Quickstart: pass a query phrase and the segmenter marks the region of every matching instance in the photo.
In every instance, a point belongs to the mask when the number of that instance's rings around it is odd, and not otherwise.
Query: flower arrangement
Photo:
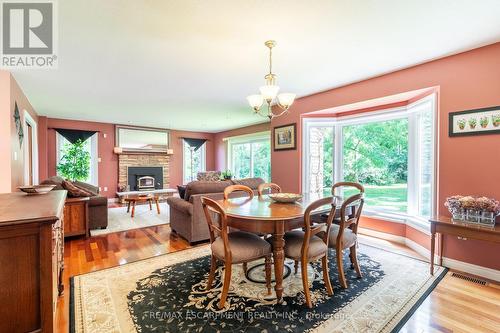
[[[495,217],[500,214],[500,202],[494,199],[485,197],[466,196],[457,195],[446,198],[445,205],[448,209],[454,218],[469,220],[463,216],[466,212],[469,217],[474,215],[475,219],[470,219],[475,222],[481,216],[486,219],[490,219],[494,222]],[[474,214],[469,213],[474,212],[476,213]]]
[[[500,125],[500,114],[494,114],[496,115],[492,115],[492,123],[494,127],[499,127]]]
[[[475,118],[470,118],[468,121],[469,125],[471,129],[475,129],[475,128],[477,124],[477,119]]]
[[[489,122],[489,118],[487,117],[481,117],[480,120],[480,125],[482,128],[486,128],[487,127]]]
[[[465,129],[466,121],[465,119],[459,119],[457,122],[457,124],[460,130],[464,130]]]

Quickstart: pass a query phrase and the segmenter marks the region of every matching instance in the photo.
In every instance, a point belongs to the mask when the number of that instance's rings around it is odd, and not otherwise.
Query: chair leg
[[[330,279],[329,275],[328,258],[328,254],[324,254],[326,255],[322,258],[322,263],[323,277],[324,281],[327,291],[328,295],[331,296],[333,295],[333,290]]]
[[[211,261],[209,277],[207,283],[206,290],[210,290],[212,286],[213,281],[215,276],[216,266],[217,268],[217,262],[216,257],[212,255],[211,257]]]
[[[298,266],[299,264],[298,260],[295,260],[294,263],[294,274],[297,274],[298,270]]]
[[[242,265],[243,271],[246,276],[247,273],[247,264],[245,261]]]
[[[351,247],[350,248],[350,255],[352,263],[356,271],[357,275],[358,278],[362,278],[362,274],[360,268],[357,257],[357,253],[356,244]]]
[[[343,252],[341,248],[337,248],[336,251],[336,257],[340,283],[343,288],[347,288],[347,282],[344,274],[343,263]]]
[[[268,295],[272,294],[271,293],[271,257],[270,255],[265,257],[265,270],[266,282],[266,286],[268,291]]]
[[[222,288],[221,298],[219,304],[219,308],[221,309],[224,307],[228,292],[231,279],[231,272],[232,264],[229,262],[225,262],[224,273],[223,290]]]
[[[307,307],[312,308],[312,304],[310,294],[308,281],[307,264],[308,264],[306,260],[301,260],[301,272],[305,299]]]

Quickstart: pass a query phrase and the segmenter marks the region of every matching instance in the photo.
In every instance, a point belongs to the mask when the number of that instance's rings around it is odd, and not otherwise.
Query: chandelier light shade
[[[284,93],[278,94],[280,89],[278,85],[276,85],[276,75],[272,71],[272,48],[276,46],[276,42],[271,40],[265,42],[265,46],[269,48],[269,73],[265,75],[266,85],[259,87],[260,94],[251,95],[246,98],[248,102],[256,114],[272,119],[286,113],[295,100],[296,95],[292,93]],[[283,110],[279,113],[274,113],[272,109],[272,105],[276,105]],[[265,102],[267,107],[265,111],[262,111],[262,106]]]

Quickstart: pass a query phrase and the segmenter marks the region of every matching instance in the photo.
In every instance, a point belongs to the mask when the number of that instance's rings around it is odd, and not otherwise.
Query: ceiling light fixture
[[[255,113],[267,118],[271,119],[278,117],[286,113],[295,100],[296,95],[292,93],[284,93],[278,94],[279,90],[279,86],[276,85],[276,75],[272,73],[272,48],[276,46],[276,41],[270,40],[265,42],[265,46],[269,48],[269,73],[265,76],[266,84],[259,88],[260,94],[251,95],[246,98]],[[279,113],[275,114],[272,109],[272,105],[277,105],[283,110]],[[265,100],[267,107],[267,114],[262,112],[261,107]]]

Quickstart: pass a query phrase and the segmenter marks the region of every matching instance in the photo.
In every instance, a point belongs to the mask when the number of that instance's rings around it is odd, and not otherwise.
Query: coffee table
[[[130,195],[124,198],[124,202],[127,203],[127,213],[131,212],[130,211],[131,206],[132,208],[131,213],[131,217],[133,218],[135,214],[135,207],[137,202],[148,202],[149,204],[150,210],[152,210],[152,204],[154,200],[157,209],[157,213],[160,214],[159,197],[159,196],[151,194],[141,195],[142,194],[138,194],[136,195]]]

